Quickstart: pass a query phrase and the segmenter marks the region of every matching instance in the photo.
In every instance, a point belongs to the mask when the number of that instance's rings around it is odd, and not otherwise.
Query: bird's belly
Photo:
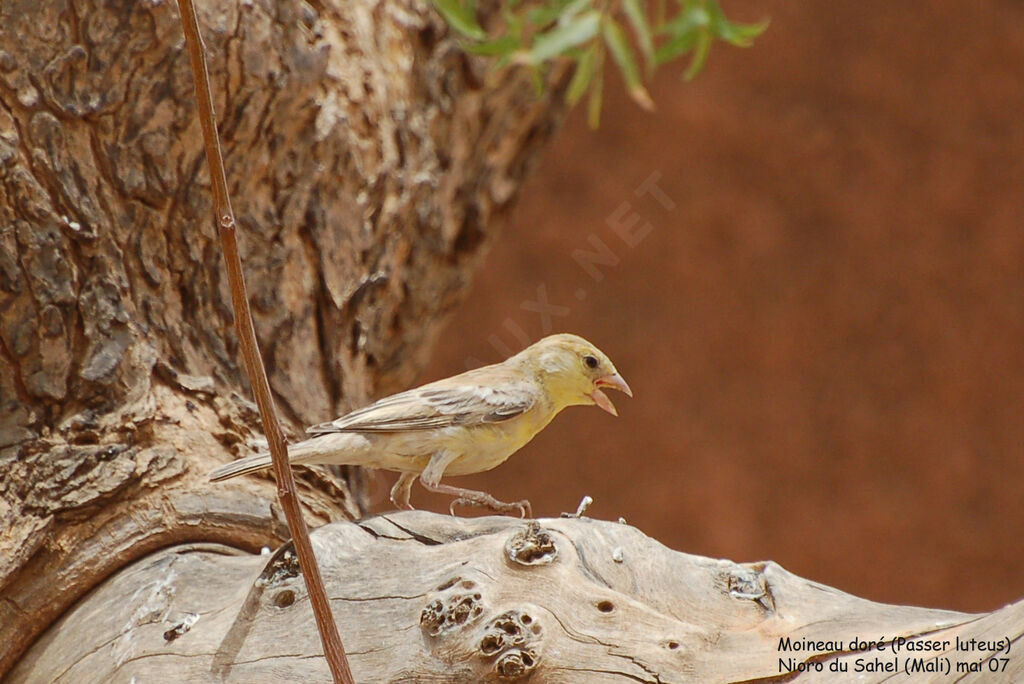
[[[517,424],[483,425],[475,426],[470,430],[466,430],[457,439],[459,443],[454,449],[462,454],[446,468],[445,475],[463,475],[483,472],[498,466],[529,441],[535,433],[528,424]]]

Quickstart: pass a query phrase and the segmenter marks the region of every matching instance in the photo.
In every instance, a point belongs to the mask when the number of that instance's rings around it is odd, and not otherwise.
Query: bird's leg
[[[473,505],[502,513],[516,513],[522,518],[532,518],[532,508],[529,500],[522,500],[515,502],[503,502],[484,492],[443,485],[438,485],[438,489],[430,490],[459,497],[451,502],[449,510],[451,515],[455,516],[455,507],[463,505]]]
[[[450,511],[454,516],[454,506],[459,505],[470,504],[485,508],[502,513],[519,513],[521,517],[532,517],[532,511],[530,501],[526,500],[511,503],[503,502],[484,492],[440,484],[440,480],[446,468],[457,455],[449,451],[440,451],[434,455],[420,476],[420,481],[426,490],[456,497],[450,507]]]
[[[403,472],[391,490],[390,495],[391,502],[399,509],[404,510],[413,510],[413,506],[410,503],[410,493],[412,484],[417,477],[416,473]]]

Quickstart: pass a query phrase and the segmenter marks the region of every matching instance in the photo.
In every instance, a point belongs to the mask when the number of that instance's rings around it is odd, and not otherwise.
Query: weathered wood
[[[462,519],[422,512],[403,512],[352,523],[334,523],[315,530],[313,539],[356,679],[361,682],[479,682],[525,678],[540,682],[587,682],[788,681],[795,676],[782,665],[791,658],[791,669],[808,669],[796,681],[880,681],[899,678],[915,657],[956,670],[958,662],[982,666],[957,681],[1015,681],[1024,675],[1024,658],[1008,644],[1024,633],[1024,601],[986,616],[877,604],[795,576],[773,563],[740,564],[688,555],[668,549],[628,525],[587,519],[544,519],[535,523],[495,517]],[[281,549],[272,561],[221,547],[189,545],[162,550],[116,574],[77,605],[37,642],[11,674],[10,682],[153,681],[329,681],[329,676],[297,567]],[[955,639],[1003,640],[1010,654],[979,648],[957,651]],[[884,671],[857,672],[858,662],[898,668],[900,674]],[[923,672],[912,681],[954,681],[942,672]],[[815,647],[786,650],[779,640],[788,637],[792,643],[826,642]],[[909,644],[939,643],[939,651],[911,652]],[[884,650],[855,644],[882,640]],[[846,673],[832,672],[839,662],[849,667]]]

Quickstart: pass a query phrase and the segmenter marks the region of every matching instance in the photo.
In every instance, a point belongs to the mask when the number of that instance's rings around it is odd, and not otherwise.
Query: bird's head
[[[631,390],[608,357],[587,340],[573,334],[557,334],[543,338],[517,355],[526,368],[536,374],[553,402],[559,408],[575,405],[596,405],[613,415],[617,415],[616,408],[601,388],[614,388],[632,397]]]

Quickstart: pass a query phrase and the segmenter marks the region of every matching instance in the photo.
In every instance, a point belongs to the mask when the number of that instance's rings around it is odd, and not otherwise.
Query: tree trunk
[[[206,471],[243,453],[257,423],[238,358],[188,65],[176,5],[168,2],[9,0],[0,3],[0,520],[0,678],[29,644],[76,600],[112,573],[159,548],[210,541],[247,550],[280,543],[287,535],[269,480],[250,478],[210,486]],[[409,384],[428,356],[440,322],[459,299],[514,199],[531,159],[558,123],[562,109],[557,85],[538,98],[523,74],[495,74],[464,55],[427,3],[404,0],[335,2],[209,0],[199,7],[255,321],[279,409],[294,426],[315,423]],[[359,515],[364,492],[355,472],[341,479],[320,472],[304,475],[300,487],[313,522]]]

